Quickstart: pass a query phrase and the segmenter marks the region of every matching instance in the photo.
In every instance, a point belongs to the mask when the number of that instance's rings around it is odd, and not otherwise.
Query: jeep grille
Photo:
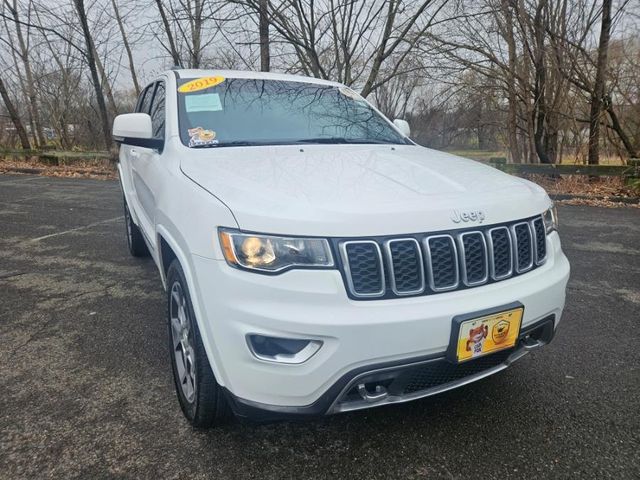
[[[547,257],[545,228],[541,216],[501,225],[430,234],[421,234],[398,237],[380,237],[361,239],[335,240],[340,256],[341,269],[346,283],[349,296],[356,299],[379,299],[431,294],[474,287],[503,280],[525,273],[543,264]]]

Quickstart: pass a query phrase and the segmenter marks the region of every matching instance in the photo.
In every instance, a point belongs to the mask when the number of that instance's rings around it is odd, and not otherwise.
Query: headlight
[[[327,239],[313,238],[283,237],[259,234],[242,233],[225,229],[220,229],[219,236],[224,256],[229,264],[251,270],[274,273],[291,268],[332,268],[334,264],[330,248]]]
[[[547,235],[548,234],[553,231],[558,229],[558,218],[557,211],[556,207],[552,205],[549,209],[544,212],[543,217]]]

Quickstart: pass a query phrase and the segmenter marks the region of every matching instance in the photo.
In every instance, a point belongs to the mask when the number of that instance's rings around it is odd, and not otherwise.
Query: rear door
[[[131,161],[132,177],[138,208],[139,226],[149,245],[155,250],[156,239],[155,234],[156,196],[161,182],[159,177],[162,173],[161,158],[162,148],[156,149],[135,146],[130,149],[129,156]],[[164,141],[165,123],[165,81],[158,81],[153,84],[141,105],[141,113],[147,113],[151,116],[153,133],[154,138]]]

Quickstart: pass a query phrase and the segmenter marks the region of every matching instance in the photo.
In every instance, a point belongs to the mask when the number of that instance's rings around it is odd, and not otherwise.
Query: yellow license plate
[[[462,362],[501,350],[514,347],[518,339],[524,308],[520,307],[468,320],[460,323],[457,344],[457,361]]]

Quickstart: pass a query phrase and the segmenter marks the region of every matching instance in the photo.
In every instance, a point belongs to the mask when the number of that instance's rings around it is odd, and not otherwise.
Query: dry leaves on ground
[[[80,160],[74,161],[72,165],[52,165],[33,159],[21,159],[6,157],[0,159],[0,173],[31,174],[56,177],[83,178],[110,179],[117,179],[117,170],[114,164],[106,160],[94,160],[88,161]]]
[[[598,177],[593,179],[585,175],[565,175],[554,177],[539,175],[527,175],[526,178],[542,186],[551,196],[560,195],[568,195],[575,196],[574,198],[558,200],[559,204],[596,206],[605,207],[614,207],[627,206],[640,208],[640,191],[626,184],[622,177]]]
[[[601,207],[610,208],[627,207],[640,209],[640,203],[634,203],[622,202],[619,200],[613,200],[608,197],[600,198],[577,197],[573,198],[560,200],[555,200],[555,204],[566,205],[580,205]]]

